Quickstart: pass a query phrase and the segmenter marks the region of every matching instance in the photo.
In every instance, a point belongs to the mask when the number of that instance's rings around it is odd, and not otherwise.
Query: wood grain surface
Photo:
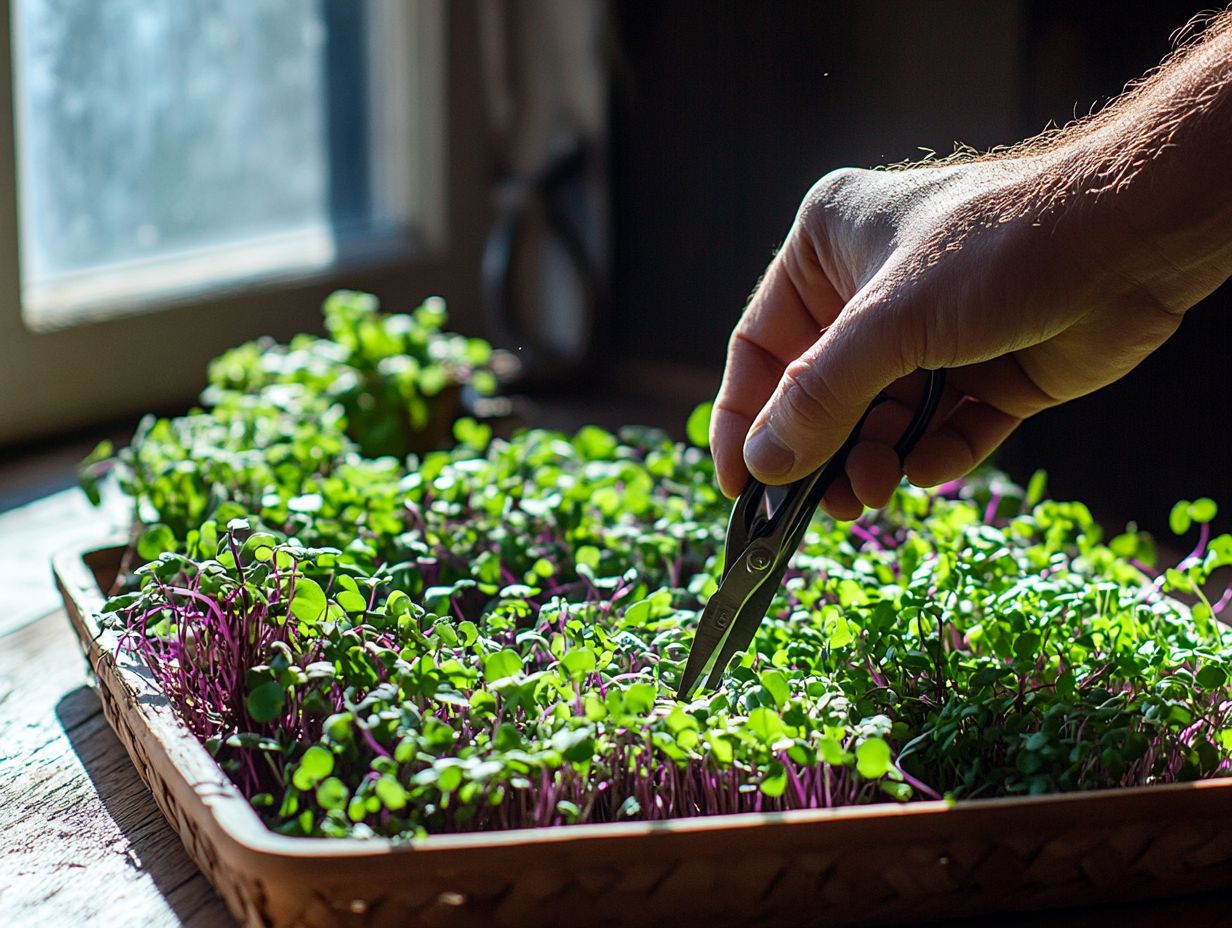
[[[87,680],[85,662],[63,613],[56,612],[0,639],[0,926],[21,926],[152,926],[189,925],[199,928],[236,925],[223,903],[186,854],[134,770],[128,756],[103,717],[99,700]]]

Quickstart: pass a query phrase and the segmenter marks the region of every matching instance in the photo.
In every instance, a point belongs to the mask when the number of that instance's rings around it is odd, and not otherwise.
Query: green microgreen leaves
[[[888,744],[882,739],[878,737],[870,737],[862,741],[856,746],[855,753],[857,768],[861,776],[867,779],[880,779],[892,770],[891,750]]]
[[[1189,531],[1190,527],[1195,524],[1202,525],[1208,523],[1213,520],[1217,513],[1217,505],[1213,500],[1204,497],[1193,501],[1183,500],[1178,502],[1170,512],[1169,525],[1172,531],[1178,535],[1182,535]]]
[[[314,788],[333,772],[335,763],[333,753],[328,749],[318,745],[312,745],[307,749],[296,768],[292,777],[292,781],[296,788],[302,790],[309,790]]]
[[[319,621],[325,613],[327,607],[327,603],[324,591],[316,581],[308,577],[299,577],[296,581],[293,595],[290,601],[290,611],[301,621],[310,625]]]
[[[1230,748],[1220,739],[1232,654],[1212,623],[1157,595],[1100,538],[1086,507],[1045,501],[1002,524],[983,523],[984,501],[933,497],[903,487],[882,517],[848,528],[817,522],[749,654],[736,661],[722,689],[687,706],[670,700],[702,595],[715,579],[725,506],[712,487],[708,460],[656,436],[637,445],[603,440],[593,431],[579,441],[536,432],[426,460],[413,480],[398,478],[402,502],[417,526],[393,540],[397,567],[366,571],[340,526],[330,548],[308,549],[267,530],[268,514],[235,521],[214,545],[231,559],[220,569],[176,555],[145,569],[146,591],[115,606],[147,617],[147,658],[175,653],[178,629],[194,625],[204,641],[214,613],[170,588],[208,580],[220,612],[235,616],[263,646],[233,659],[250,668],[246,723],[257,727],[250,745],[213,721],[200,728],[255,796],[279,789],[249,756],[281,757],[291,799],[260,806],[274,826],[298,834],[312,809],[310,833],[348,833],[357,826],[394,833],[808,806],[946,794],[969,796],[1041,792],[1216,772]],[[587,490],[651,462],[661,473],[640,515],[599,515]],[[1171,585],[1194,589],[1193,566],[1168,573]],[[304,728],[310,748],[283,739],[288,722]]]
[[[147,528],[138,538],[136,545],[137,554],[145,561],[154,561],[164,552],[175,551],[177,544],[176,536],[167,525],[157,524]]]
[[[816,519],[749,650],[733,661],[720,689],[685,704],[672,699],[702,604],[716,589],[729,504],[718,493],[706,447],[709,409],[689,417],[687,445],[650,430],[524,431],[507,440],[471,418],[454,423],[455,448],[401,460],[408,434],[467,369],[477,378],[490,358],[484,344],[444,335],[439,301],[405,315],[380,316],[372,299],[342,292],[326,304],[329,338],[243,345],[214,362],[207,410],[174,420],[146,420],[117,470],[145,526],[135,545],[144,565],[103,617],[145,661],[176,708],[273,829],[291,835],[392,835],[832,806],[877,801],[1028,794],[1222,775],[1232,754],[1232,642],[1206,596],[1213,573],[1232,564],[1232,536],[1210,537],[1211,500],[1179,503],[1171,522],[1180,533],[1199,525],[1197,549],[1156,577],[1152,539],[1132,528],[1107,540],[1083,504],[1046,500],[1042,473],[1024,490],[990,470],[937,494],[902,486],[886,509],[849,525]],[[86,468],[97,477],[106,448]]]
[[[482,660],[484,677],[487,682],[493,683],[513,677],[522,671],[522,661],[518,653],[511,649],[504,649],[485,656]]]
[[[686,434],[690,443],[697,447],[707,449],[709,448],[709,432],[712,409],[712,403],[703,403],[694,409],[686,421]]]
[[[285,706],[285,699],[284,688],[279,682],[271,680],[259,684],[247,696],[246,703],[248,714],[252,721],[259,723],[265,723],[273,721],[281,715]]]

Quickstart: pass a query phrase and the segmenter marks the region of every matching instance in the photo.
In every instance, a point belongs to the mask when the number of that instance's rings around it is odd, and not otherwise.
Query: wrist
[[[1066,209],[1076,216],[1085,246],[1097,251],[1102,263],[1135,284],[1168,312],[1183,313],[1232,275],[1232,193],[1226,180],[1232,173],[1232,33],[1224,29],[1212,39],[1190,51],[1154,79],[1096,117],[1070,131],[1050,154],[1053,183],[1065,191]]]

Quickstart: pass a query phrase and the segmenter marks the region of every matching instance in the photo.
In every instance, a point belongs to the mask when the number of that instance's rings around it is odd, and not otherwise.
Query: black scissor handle
[[[924,393],[916,409],[913,419],[894,447],[901,464],[918,443],[924,433],[938,406],[944,390],[945,380],[944,370],[927,370],[926,375]]]

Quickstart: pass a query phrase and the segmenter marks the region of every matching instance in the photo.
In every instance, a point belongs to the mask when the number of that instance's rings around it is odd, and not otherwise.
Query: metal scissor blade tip
[[[700,678],[705,665],[705,661],[697,650],[692,650],[690,654],[676,694],[677,701],[686,701],[690,698]]]
[[[677,692],[677,699],[683,701],[688,699],[696,688],[707,667],[717,651],[721,640],[707,641],[697,639],[704,638],[699,628],[699,633],[691,646],[686,664]]]
[[[677,698],[683,700],[689,697],[730,634],[732,623],[730,615],[736,608],[723,594],[722,587],[710,599],[700,616],[677,693]]]

